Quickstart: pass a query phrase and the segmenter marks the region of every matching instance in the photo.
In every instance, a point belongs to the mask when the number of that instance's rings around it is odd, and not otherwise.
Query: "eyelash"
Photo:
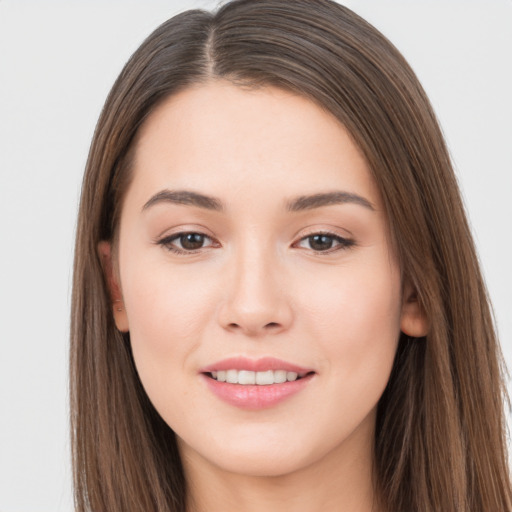
[[[294,245],[300,244],[300,242],[304,241],[309,239],[311,244],[311,240],[315,237],[326,237],[332,239],[333,243],[338,244],[333,248],[328,248],[327,250],[317,251],[310,249],[317,255],[324,255],[339,251],[348,249],[356,245],[355,241],[353,239],[345,238],[330,232],[324,231],[320,231],[318,232],[314,232],[303,237]]]
[[[169,236],[157,241],[157,244],[161,245],[171,252],[180,255],[188,255],[197,253],[205,248],[219,246],[218,242],[214,242],[212,238],[205,234],[200,232],[192,231],[188,231],[184,232],[180,232]],[[204,238],[212,241],[212,243],[208,246],[192,250],[188,250],[177,247],[171,245],[174,241],[178,240],[183,237],[184,237],[189,235],[198,235]]]
[[[183,255],[188,255],[195,254],[206,248],[213,247],[219,247],[220,244],[204,233],[192,231],[185,232],[180,232],[164,238],[158,241],[157,244],[162,246],[174,254]],[[324,255],[339,251],[348,249],[356,245],[355,240],[342,237],[333,233],[322,231],[314,232],[303,237],[293,245],[296,246],[302,242],[309,239],[309,244],[314,237],[326,237],[332,239],[333,244],[338,244],[333,248],[331,247],[326,250],[320,250],[308,249],[317,255]],[[191,249],[189,250],[177,247],[172,245],[175,241],[191,235],[198,235],[205,240],[207,239],[211,241],[210,245],[201,247],[197,249]]]

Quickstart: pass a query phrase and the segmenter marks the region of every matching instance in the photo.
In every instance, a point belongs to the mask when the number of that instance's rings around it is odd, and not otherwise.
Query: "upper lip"
[[[244,357],[231,357],[219,361],[205,367],[200,370],[201,373],[210,373],[214,371],[237,370],[244,370],[258,372],[272,370],[282,370],[304,374],[313,372],[312,369],[303,367],[286,361],[271,357],[265,357],[256,359],[252,359]]]

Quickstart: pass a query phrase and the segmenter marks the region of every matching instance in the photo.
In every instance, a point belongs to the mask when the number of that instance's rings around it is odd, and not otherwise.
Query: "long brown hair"
[[[390,380],[378,406],[375,445],[376,490],[384,510],[392,512],[497,512],[512,510],[512,501],[506,453],[503,370],[489,303],[461,199],[442,134],[428,100],[413,71],[393,45],[373,27],[346,8],[330,0],[234,0],[213,13],[193,9],[174,17],[154,31],[129,60],[110,92],[96,128],[85,173],[78,221],[74,270],[71,337],[71,411],[75,496],[77,511],[184,511],[186,506],[186,486],[174,435],[152,406],[138,378],[131,353],[129,334],[122,335],[115,326],[97,247],[101,240],[115,240],[123,196],[130,182],[132,154],[138,128],[163,99],[192,84],[223,78],[243,87],[277,86],[303,95],[338,117],[365,155],[382,196],[403,274],[413,285],[431,326],[426,338],[401,338]]]

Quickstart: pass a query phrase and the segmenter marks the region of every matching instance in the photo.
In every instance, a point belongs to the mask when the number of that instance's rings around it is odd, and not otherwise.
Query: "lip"
[[[315,371],[285,361],[270,357],[254,360],[242,357],[235,357],[222,360],[201,369],[200,373],[208,388],[217,398],[232,406],[245,410],[259,410],[272,408],[295,395],[307,387],[315,375]],[[243,385],[220,382],[207,375],[214,371],[230,370],[228,369],[256,371],[284,370],[304,375],[301,379],[278,384],[262,385]]]
[[[234,357],[232,358],[227,358],[207,366],[201,369],[199,373],[210,373],[213,371],[220,371],[233,369],[238,370],[258,371],[277,370],[282,370],[304,374],[315,371],[313,369],[301,367],[283,360],[278,359],[271,357],[265,357],[257,359],[251,359],[244,357]]]

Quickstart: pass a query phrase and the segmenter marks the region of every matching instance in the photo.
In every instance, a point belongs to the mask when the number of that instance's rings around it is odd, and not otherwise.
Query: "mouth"
[[[315,372],[302,372],[288,371],[283,369],[260,371],[229,369],[227,370],[221,370],[206,372],[205,375],[218,382],[225,382],[230,384],[249,385],[265,386],[277,384],[282,384],[288,382],[294,382],[314,373]]]
[[[200,372],[208,388],[216,397],[230,405],[240,409],[256,411],[272,408],[300,393],[311,386],[316,372],[311,369],[301,367],[291,363],[271,357],[266,357],[259,359],[254,359],[243,357],[236,357],[223,360],[204,368]]]

